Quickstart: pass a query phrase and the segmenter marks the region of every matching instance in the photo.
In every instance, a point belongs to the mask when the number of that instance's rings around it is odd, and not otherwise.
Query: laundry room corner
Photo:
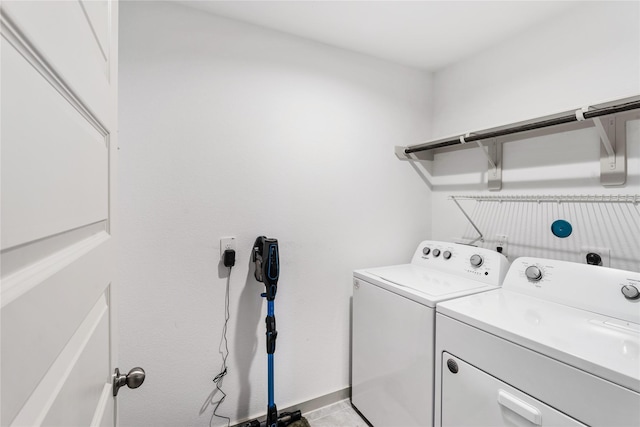
[[[449,241],[471,242],[480,236],[462,211],[467,213],[484,237],[475,244],[494,249],[498,246],[498,236],[507,236],[509,260],[525,255],[544,257],[584,263],[584,253],[591,248],[602,249],[610,255],[610,267],[636,271],[640,268],[638,239],[630,237],[639,233],[637,204],[599,203],[500,203],[499,197],[588,196],[634,195],[640,193],[640,119],[626,121],[626,181],[623,185],[605,186],[601,183],[600,136],[594,127],[571,130],[564,129],[539,135],[525,134],[502,144],[502,175],[500,191],[488,191],[488,178],[491,166],[474,141],[464,148],[436,153],[431,166],[433,190],[433,239]],[[640,5],[636,2],[586,2],[533,28],[525,29],[518,35],[435,72],[434,76],[433,139],[472,134],[501,126],[556,114],[640,94]],[[550,229],[551,222],[560,219],[571,220],[574,234],[565,239],[554,236]],[[496,202],[459,199],[461,210],[451,198],[469,195],[496,198]],[[577,42],[581,35],[590,34],[588,43]],[[595,28],[616,28],[616,31],[596,31]]]
[[[640,426],[640,0],[503,1],[487,0],[46,0],[0,0],[0,426],[203,427],[501,427]]]
[[[217,412],[238,422],[264,414],[266,390],[263,285],[254,280],[250,251],[256,236],[265,235],[279,239],[281,272],[278,287],[278,339],[275,367],[279,409],[336,392],[348,393],[350,381],[350,303],[353,269],[407,259],[419,241],[430,235],[430,189],[411,168],[395,158],[392,147],[429,137],[431,74],[425,72],[167,2],[122,2],[120,20],[120,225],[123,231],[119,256],[121,365],[140,364],[148,372],[145,386],[119,403],[121,425],[217,425],[226,421],[213,418],[213,405],[220,397],[212,381],[222,366],[219,348],[224,321],[225,284],[230,276],[229,358],[223,388],[227,396]],[[236,236],[236,264],[230,272],[220,264],[219,238]]]

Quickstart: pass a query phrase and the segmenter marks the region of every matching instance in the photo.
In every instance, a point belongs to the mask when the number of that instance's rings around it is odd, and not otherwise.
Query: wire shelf
[[[633,195],[511,195],[497,196],[475,195],[449,196],[449,200],[475,200],[479,202],[524,202],[547,203],[631,203],[636,204],[640,203],[640,195],[637,194]]]

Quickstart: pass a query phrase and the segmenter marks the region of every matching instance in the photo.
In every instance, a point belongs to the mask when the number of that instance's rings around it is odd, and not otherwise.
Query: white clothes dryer
[[[640,273],[561,261],[535,258],[519,258],[513,262],[501,289],[442,303],[437,307],[436,332],[436,404],[435,425],[440,426],[556,426],[562,425],[625,426],[640,426]]]
[[[459,244],[431,241],[423,241],[417,248],[410,264],[354,271],[352,342],[352,405],[375,427],[400,426],[404,427],[432,425],[434,394],[434,341],[436,304],[454,298],[495,289],[502,283],[508,268],[508,259],[495,251]]]

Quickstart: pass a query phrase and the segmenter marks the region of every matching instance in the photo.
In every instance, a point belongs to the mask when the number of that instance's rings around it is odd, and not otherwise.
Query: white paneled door
[[[0,86],[1,104],[1,183],[1,287],[1,359],[0,426],[113,426],[117,423],[115,400],[112,393],[111,377],[116,364],[114,290],[114,189],[117,140],[117,2],[104,0],[30,1],[2,1],[1,8]]]

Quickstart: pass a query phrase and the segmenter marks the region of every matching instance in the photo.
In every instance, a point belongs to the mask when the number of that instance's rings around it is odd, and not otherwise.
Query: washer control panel
[[[573,307],[598,313],[633,323],[640,324],[640,272],[634,272],[578,263],[540,258],[523,257],[515,260],[512,264],[503,283],[503,288]]]
[[[412,259],[412,264],[454,274],[488,284],[497,286],[501,285],[509,265],[504,255],[492,250],[467,245],[435,241],[422,241],[416,250]]]

